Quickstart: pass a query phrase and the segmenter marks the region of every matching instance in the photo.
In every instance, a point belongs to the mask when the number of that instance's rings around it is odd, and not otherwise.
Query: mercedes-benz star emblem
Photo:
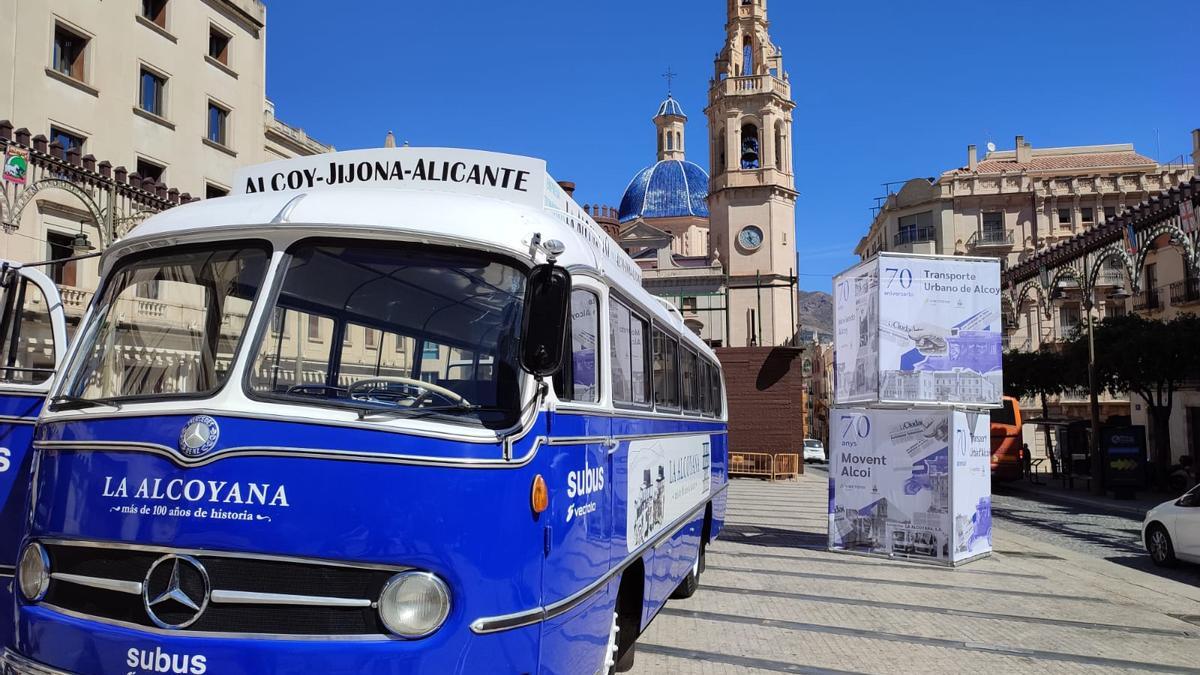
[[[179,439],[179,450],[184,456],[192,458],[203,456],[212,450],[216,445],[220,432],[218,423],[211,417],[202,415],[193,417],[187,422],[181,432]]]
[[[143,584],[143,601],[148,617],[156,626],[166,629],[183,629],[199,619],[207,607],[211,593],[210,581],[206,570],[198,560],[189,556],[170,554],[156,560],[148,571]]]

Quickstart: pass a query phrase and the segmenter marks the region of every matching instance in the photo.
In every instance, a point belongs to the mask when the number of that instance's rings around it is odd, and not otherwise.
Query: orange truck
[[[991,439],[991,468],[993,480],[1006,481],[1019,480],[1022,476],[1022,460],[1020,455],[1022,446],[1022,420],[1019,402],[1015,398],[1006,396],[1003,399],[1003,407],[992,411],[990,427]]]

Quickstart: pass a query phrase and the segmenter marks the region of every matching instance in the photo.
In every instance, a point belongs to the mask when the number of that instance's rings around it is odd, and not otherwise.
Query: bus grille
[[[208,577],[210,600],[193,622],[176,630],[185,634],[207,633],[294,636],[368,636],[383,637],[386,633],[374,605],[388,579],[404,568],[374,568],[282,558],[262,558],[239,554],[204,551],[175,551],[81,542],[42,541],[50,558],[51,582],[43,603],[90,618],[151,628],[162,628],[152,620],[142,589],[154,564],[165,557],[184,556],[202,566]],[[197,613],[182,607],[163,606],[154,613],[172,626],[183,623]]]

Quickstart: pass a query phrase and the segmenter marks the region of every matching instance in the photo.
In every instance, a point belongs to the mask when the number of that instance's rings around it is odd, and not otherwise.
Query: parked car
[[[1143,523],[1143,541],[1154,563],[1161,566],[1174,566],[1179,560],[1200,563],[1200,486],[1196,486],[1177,500],[1163,503],[1148,512]]]
[[[812,439],[804,439],[804,445],[803,458],[805,462],[819,462],[823,463],[827,462],[826,452],[823,444],[820,440]]]

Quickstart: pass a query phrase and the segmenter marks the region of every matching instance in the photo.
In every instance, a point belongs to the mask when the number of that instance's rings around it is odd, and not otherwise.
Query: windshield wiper
[[[398,408],[390,409],[358,408],[359,419],[363,420],[371,417],[384,416],[405,416],[426,413],[444,414],[449,413],[498,412],[504,412],[508,409],[497,407],[491,407],[476,405],[454,405],[450,406],[438,406],[415,408]]]
[[[120,410],[121,406],[114,398],[98,398],[92,399],[66,395],[53,398],[50,402],[55,411],[74,410],[79,410],[101,406],[109,406]]]

